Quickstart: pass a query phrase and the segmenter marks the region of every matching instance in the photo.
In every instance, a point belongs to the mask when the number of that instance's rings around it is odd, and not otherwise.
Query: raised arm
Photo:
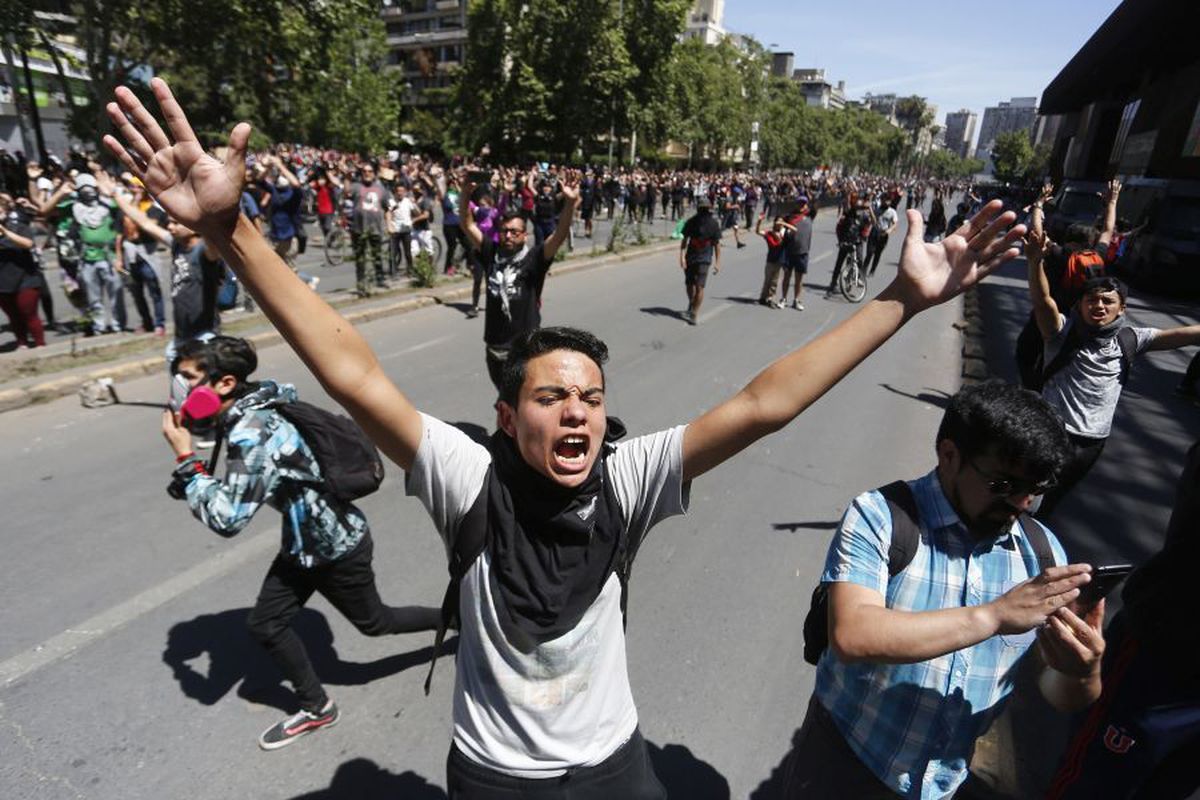
[[[1191,325],[1162,330],[1157,333],[1146,349],[1156,351],[1169,350],[1192,345],[1200,344],[1200,325]]]
[[[1106,204],[1104,221],[1102,231],[1097,241],[1097,249],[1103,252],[1109,245],[1115,232],[1118,201],[1122,185],[1118,179],[1109,180],[1105,198]]]
[[[1058,334],[1063,324],[1058,306],[1052,296],[1048,280],[1044,268],[1044,258],[1049,242],[1045,234],[1031,232],[1027,237],[1026,252],[1028,289],[1035,322],[1043,339],[1048,341]]]
[[[771,364],[735,396],[696,419],[687,429],[683,443],[684,479],[689,480],[703,474],[767,434],[781,429],[833,386],[920,311],[953,298],[1017,255],[1013,245],[1024,233],[1023,225],[1004,232],[1016,217],[1012,212],[999,213],[1003,204],[995,200],[939,244],[923,243],[924,226],[919,211],[907,211],[909,227],[901,255],[898,277],[872,301],[832,331]]]
[[[386,376],[365,340],[350,324],[299,279],[238,209],[250,126],[242,122],[232,130],[224,164],[203,151],[183,111],[162,79],[154,78],[151,86],[175,143],[129,89],[118,87],[106,110],[125,145],[112,136],[104,136],[105,146],[138,178],[171,216],[199,233],[218,250],[265,313],[333,398],[353,416],[383,452],[404,469],[410,469],[423,432],[419,412]]]
[[[579,182],[580,178],[578,171],[571,170],[566,174],[561,191],[564,198],[564,206],[560,213],[556,229],[543,243],[543,251],[544,259],[548,262],[552,262],[558,250],[567,239],[569,235],[575,212],[580,202]]]
[[[169,232],[149,217],[134,204],[126,194],[119,190],[114,179],[102,170],[97,170],[93,174],[96,179],[99,192],[103,195],[111,198],[122,213],[134,223],[138,228],[164,245],[170,245],[172,238]]]
[[[483,242],[483,235],[476,222],[470,204],[476,185],[468,176],[464,182],[459,197],[459,213],[460,227],[466,237],[470,247],[474,250],[478,250]]]

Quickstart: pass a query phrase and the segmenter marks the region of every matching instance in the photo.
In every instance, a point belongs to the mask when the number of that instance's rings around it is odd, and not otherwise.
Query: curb
[[[984,344],[984,335],[982,315],[977,289],[973,287],[963,293],[962,319],[953,325],[962,333],[961,362],[961,371],[962,385],[966,386],[986,381],[990,377]]]
[[[0,413],[11,411],[60,398],[77,392],[82,384],[88,381],[106,378],[118,383],[160,372],[164,369],[163,356],[159,354],[94,369],[85,373],[56,378],[24,388],[0,389]],[[433,294],[420,294],[381,306],[354,311],[348,310],[340,312],[346,320],[355,325],[409,312],[429,306],[469,298],[471,294],[471,286],[467,285],[459,288],[446,290]],[[678,248],[678,242],[671,241],[573,262],[567,261],[555,267],[548,277],[554,278],[580,271],[614,265],[636,258]],[[273,328],[243,337],[260,349],[284,342],[282,335]],[[263,317],[263,323],[269,326],[270,322]]]

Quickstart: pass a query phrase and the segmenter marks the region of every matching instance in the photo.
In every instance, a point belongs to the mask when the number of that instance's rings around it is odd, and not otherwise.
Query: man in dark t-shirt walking
[[[475,188],[474,183],[467,179],[460,200],[459,216],[462,229],[471,248],[478,252],[486,281],[487,298],[484,335],[486,359],[489,376],[498,391],[503,366],[507,358],[511,343],[517,336],[540,327],[540,300],[546,274],[559,248],[568,237],[571,223],[580,200],[578,171],[567,172],[559,191],[565,203],[553,231],[539,247],[528,240],[527,222],[519,212],[504,214],[497,227],[499,242],[485,237],[477,225],[468,200]]]
[[[704,290],[710,266],[715,275],[720,270],[720,249],[721,227],[713,215],[711,201],[702,194],[697,201],[697,212],[685,224],[682,230],[683,237],[679,258],[680,267],[684,273],[689,306],[682,317],[690,324],[695,325],[704,294]]]

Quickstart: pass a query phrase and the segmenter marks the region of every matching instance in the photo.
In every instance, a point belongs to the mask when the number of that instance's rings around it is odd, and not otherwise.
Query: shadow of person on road
[[[926,388],[926,390],[913,394],[894,387],[887,383],[880,383],[879,386],[892,393],[932,405],[945,410],[948,406],[951,398],[950,394],[940,390],[934,390]]]
[[[402,800],[447,800],[447,794],[443,789],[430,783],[426,778],[411,771],[395,774],[382,768],[367,758],[355,758],[338,766],[328,788],[295,796],[291,800]]]
[[[237,608],[175,624],[168,633],[163,662],[171,668],[185,695],[205,705],[214,705],[238,684],[238,697],[287,712],[296,710],[294,694],[282,685],[279,671],[245,627],[249,608]],[[323,683],[343,686],[362,685],[428,662],[432,656],[432,646],[363,663],[342,661],[333,645],[333,633],[324,615],[310,608],[303,608],[295,618],[294,629],[303,641],[314,668]],[[455,653],[457,637],[443,643],[443,655]]]
[[[756,297],[736,296],[726,296],[720,299],[730,302],[747,305],[759,305],[760,303]]]
[[[795,532],[802,529],[811,530],[836,530],[840,524],[840,521],[835,520],[833,521],[806,521],[782,523],[771,523],[772,530],[781,531]]]
[[[659,780],[667,790],[668,796],[674,800],[729,800],[731,792],[728,780],[710,764],[694,756],[688,747],[677,744],[669,744],[661,747],[647,740],[649,756],[654,770]]]
[[[654,316],[661,316],[684,320],[683,311],[659,306],[653,307],[645,307],[639,308],[640,312]]]
[[[473,308],[472,304],[468,302],[445,302],[439,301],[440,304],[447,308],[455,310],[463,314],[465,319],[468,317]]]

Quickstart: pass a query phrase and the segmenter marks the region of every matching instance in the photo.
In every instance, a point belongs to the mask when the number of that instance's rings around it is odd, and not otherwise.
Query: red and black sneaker
[[[258,742],[260,747],[265,750],[272,750],[281,748],[301,737],[322,728],[336,724],[341,716],[334,701],[329,700],[320,712],[316,713],[303,710],[271,727],[260,736]]]

